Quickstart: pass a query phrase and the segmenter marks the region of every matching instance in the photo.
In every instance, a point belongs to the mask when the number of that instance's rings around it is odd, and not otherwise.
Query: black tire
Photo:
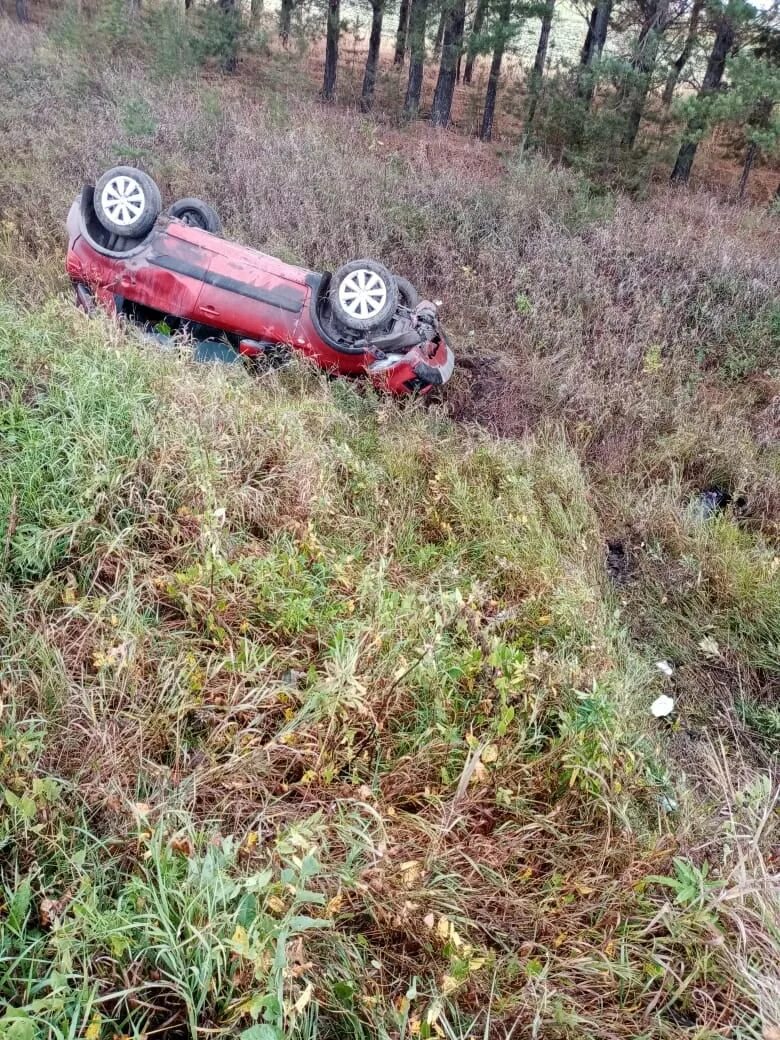
[[[421,298],[418,292],[411,282],[404,278],[399,276],[395,276],[395,280],[399,291],[399,303],[403,306],[411,310],[418,306]]]
[[[154,227],[162,207],[159,189],[150,176],[130,166],[117,166],[104,173],[97,182],[94,192],[94,209],[100,223],[108,231],[123,238],[141,239]]]
[[[176,201],[168,210],[168,215],[183,221],[184,223],[218,235],[222,233],[222,226],[221,221],[215,209],[208,204],[197,198],[188,197]]]
[[[364,259],[352,261],[342,266],[332,277],[329,295],[333,315],[338,324],[347,329],[357,331],[366,331],[380,328],[387,324],[395,313],[398,305],[399,293],[395,279],[388,269],[376,261]]]

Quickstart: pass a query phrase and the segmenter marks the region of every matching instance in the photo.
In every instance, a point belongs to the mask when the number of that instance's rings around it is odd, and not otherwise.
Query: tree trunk
[[[368,51],[363,81],[360,106],[362,111],[367,112],[372,108],[381,40],[382,25],[384,10],[384,0],[372,0],[372,20]]]
[[[410,60],[409,75],[404,105],[404,112],[406,116],[415,118],[419,110],[425,59],[425,39],[428,8],[428,0],[411,0],[411,4],[409,28]]]
[[[238,51],[238,35],[240,14],[238,10],[236,0],[218,0],[218,5],[223,14],[225,22],[224,51],[221,64],[224,72],[233,73],[237,69]]]
[[[591,20],[581,56],[581,72],[578,85],[578,94],[586,103],[586,107],[590,106],[594,95],[595,85],[592,68],[601,56],[603,51],[607,36],[612,6],[612,0],[599,0],[592,13]]]
[[[593,41],[593,34],[598,8],[594,7],[591,12],[585,40],[581,51],[580,60],[581,67],[585,67],[588,65]]]
[[[291,28],[291,23],[295,0],[281,0],[279,15],[279,34],[283,47],[286,48],[288,44]]]
[[[443,38],[447,22],[450,0],[442,0],[442,5],[440,15],[433,47],[433,58],[438,59],[441,52]]]
[[[555,4],[555,0],[548,0],[542,20],[536,55],[529,88],[529,103],[526,121],[526,128],[530,128],[534,118],[546,62]]]
[[[449,124],[456,79],[457,60],[462,48],[465,19],[465,10],[466,0],[451,0],[447,12],[448,16],[443,38],[442,55],[433,103],[431,117],[433,125],[443,127]]]
[[[185,12],[189,11],[191,8],[193,0],[184,0],[184,4]]]
[[[395,66],[403,66],[406,49],[409,27],[410,0],[401,0],[395,46],[394,63]]]
[[[263,0],[250,0],[250,21],[254,26],[259,20],[263,10]]]
[[[627,111],[626,118],[626,126],[623,136],[623,145],[629,149],[633,148],[639,129],[658,53],[661,38],[669,23],[669,0],[653,0],[646,10],[646,16],[639,34],[634,55],[631,63],[637,78],[629,90],[625,105]]]
[[[18,21],[22,23],[27,23],[29,20],[29,12],[27,0],[16,0],[15,5],[15,10]]]
[[[474,62],[478,52],[478,41],[482,29],[489,4],[489,0],[477,0],[477,4],[469,38],[468,53],[463,79],[464,84],[471,84],[473,71]]]
[[[700,16],[706,0],[694,0],[685,40],[681,52],[673,62],[667,78],[663,93],[662,100],[664,107],[668,108],[672,101],[674,92],[682,72],[689,60],[696,40]]]
[[[498,22],[496,28],[496,38],[488,80],[480,138],[484,141],[491,140],[497,94],[502,61],[508,34],[511,9],[511,0],[501,0],[501,5],[498,12]]]
[[[332,101],[334,97],[336,82],[338,59],[338,53],[340,29],[340,0],[328,0],[328,14],[327,21],[325,65],[322,98],[327,101]]]
[[[723,17],[717,26],[716,35],[710,55],[701,88],[698,97],[705,97],[715,92],[720,88],[725,68],[726,59],[734,43],[736,32],[734,23],[729,17]],[[689,120],[686,132],[686,137],[681,146],[671,176],[671,181],[680,184],[687,184],[698,146],[696,138],[704,128],[702,115],[698,113]]]

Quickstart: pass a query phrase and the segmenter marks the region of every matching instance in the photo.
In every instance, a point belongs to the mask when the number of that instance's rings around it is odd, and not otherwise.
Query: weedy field
[[[314,103],[291,55],[271,53],[240,78],[194,68],[172,77],[165,33],[144,57],[72,22],[22,30],[0,19],[0,108],[4,145],[0,198],[0,1029],[3,1040],[133,1037],[354,1038],[777,1038],[780,1022],[778,778],[780,623],[777,215],[694,194],[661,192],[641,202],[614,195],[538,158],[505,157],[444,133],[406,132]],[[231,235],[314,268],[375,254],[441,299],[462,365],[444,404],[402,406],[299,365],[259,380],[160,354],[130,331],[74,311],[62,272],[64,213],[81,183],[118,159],[144,164],[172,197],[197,194],[216,204]],[[717,487],[732,496],[724,511],[705,517],[699,493]],[[653,719],[649,705],[663,692],[676,700],[669,719]]]

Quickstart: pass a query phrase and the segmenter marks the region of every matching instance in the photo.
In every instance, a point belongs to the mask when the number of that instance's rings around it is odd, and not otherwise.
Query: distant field
[[[576,55],[582,44],[586,29],[586,21],[573,4],[560,0],[556,5],[551,38],[551,51],[550,60],[554,63],[558,58],[569,60]],[[371,17],[370,6],[366,3],[358,3],[353,0],[342,0],[341,9],[342,19],[349,23],[351,29],[357,28],[359,38],[366,43]],[[539,19],[529,19],[519,33],[511,49],[518,60],[524,64],[534,59],[538,39]],[[398,3],[388,4],[383,27],[383,38],[388,42],[395,37],[398,18]],[[299,8],[299,15],[304,21],[324,19],[322,4],[312,4],[309,0]],[[267,0],[263,7],[266,12],[277,12],[280,6],[279,0]],[[429,19],[429,36],[433,37],[438,21],[438,14]]]

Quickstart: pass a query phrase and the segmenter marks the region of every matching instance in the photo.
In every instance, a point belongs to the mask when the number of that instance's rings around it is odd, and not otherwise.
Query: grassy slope
[[[753,1036],[777,1024],[776,774],[772,770],[780,607],[776,546],[778,473],[771,412],[775,274],[764,216],[719,209],[705,197],[639,204],[601,197],[567,174],[525,164],[499,181],[465,182],[469,151],[443,171],[428,168],[434,140],[380,162],[379,128],[339,113],[324,117],[282,88],[287,66],[272,65],[258,97],[230,83],[160,85],[136,66],[109,71],[57,59],[35,35],[3,42],[10,75],[1,87],[13,160],[0,173],[4,219],[0,269],[6,285],[0,321],[0,785],[0,868],[5,891],[0,959],[1,1032],[14,1036],[141,1035],[157,1028],[228,1035],[261,1020],[256,1040],[279,1036],[535,1035],[549,1037]],[[450,303],[452,325],[474,353],[496,353],[509,385],[462,376],[451,397],[459,410],[516,432],[535,419],[537,435],[499,442],[434,412],[377,400],[302,368],[258,383],[161,357],[106,323],[85,321],[58,298],[31,308],[63,285],[50,237],[83,174],[136,151],[173,195],[197,192],[218,202],[233,233],[315,266],[374,251]],[[750,516],[699,523],[686,505],[692,489],[714,479],[749,493]],[[652,664],[659,655],[671,658],[682,728],[651,725],[649,702],[669,686]],[[619,535],[629,548],[630,578],[615,590],[604,573],[604,540]],[[79,97],[86,118],[64,124],[69,97]],[[34,111],[35,136],[20,118]]]

